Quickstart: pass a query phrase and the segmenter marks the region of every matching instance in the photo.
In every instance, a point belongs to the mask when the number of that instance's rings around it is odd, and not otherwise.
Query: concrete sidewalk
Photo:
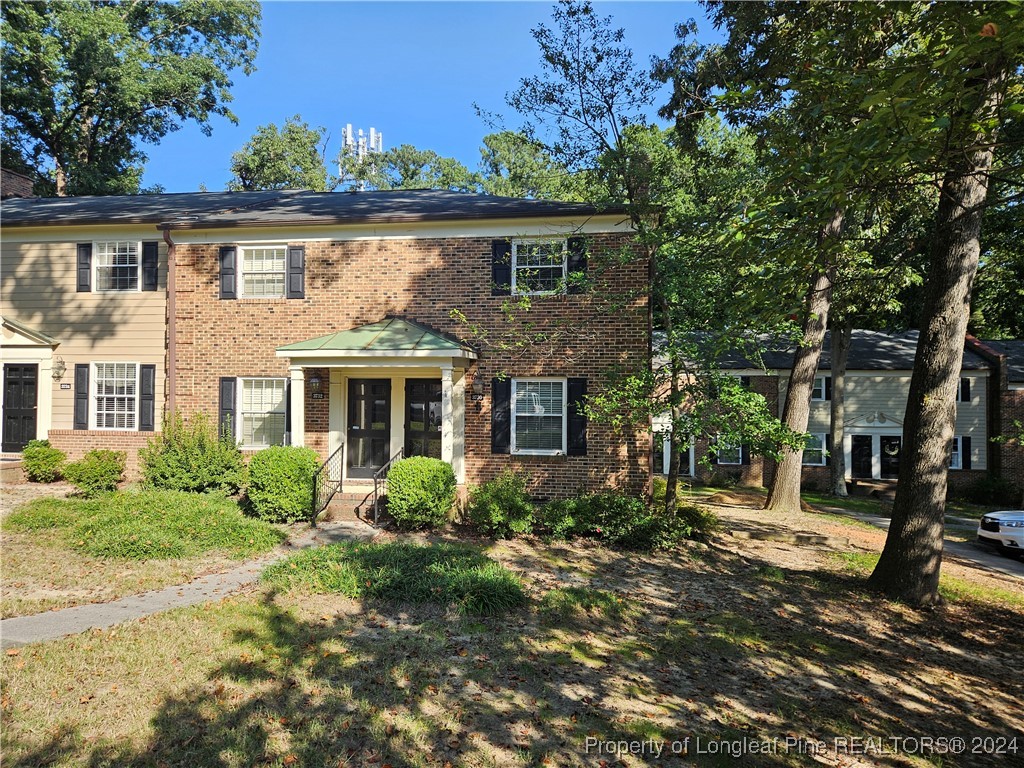
[[[37,614],[0,620],[0,648],[9,648],[29,643],[54,639],[96,628],[107,628],[122,622],[167,610],[217,600],[255,583],[265,566],[302,549],[349,541],[367,541],[377,535],[379,531],[360,521],[327,522],[298,536],[270,554],[244,563],[230,570],[201,577],[190,582],[123,598],[111,602],[90,604]]]

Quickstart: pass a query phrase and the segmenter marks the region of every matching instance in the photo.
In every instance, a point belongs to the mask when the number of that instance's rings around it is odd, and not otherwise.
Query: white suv
[[[1021,557],[1024,553],[1024,510],[1008,511],[989,512],[981,518],[978,531],[978,538],[979,542],[997,547],[1002,554],[1013,557]]]

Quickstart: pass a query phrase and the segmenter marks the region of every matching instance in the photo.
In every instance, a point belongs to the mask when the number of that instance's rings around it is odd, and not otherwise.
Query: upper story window
[[[105,292],[128,291],[138,291],[140,287],[140,243],[132,241],[107,241],[95,243],[93,251],[94,286],[96,291]]]
[[[950,469],[958,470],[963,468],[963,452],[962,450],[963,444],[960,436],[956,436],[952,438],[951,445],[951,454],[949,466]]]
[[[543,455],[561,455],[566,453],[566,416],[567,410],[566,379],[513,379],[511,394],[513,406],[511,429],[511,453]]]
[[[287,413],[287,379],[244,378],[240,380],[241,386],[241,406],[239,410],[239,439],[243,447],[263,447],[284,444]]]
[[[831,381],[829,376],[816,376],[811,397],[812,401],[823,401],[831,399]]]
[[[94,363],[94,379],[93,399],[94,425],[96,429],[127,430],[137,430],[138,418],[138,363]]]
[[[279,298],[285,297],[287,248],[282,246],[248,246],[240,248],[240,260],[242,297]]]
[[[566,284],[568,261],[568,241],[564,239],[553,240],[547,239],[522,239],[512,241],[512,295],[543,295],[564,292]]]
[[[826,435],[823,433],[817,434],[812,432],[805,444],[802,459],[802,464],[808,466],[824,466],[826,462]]]

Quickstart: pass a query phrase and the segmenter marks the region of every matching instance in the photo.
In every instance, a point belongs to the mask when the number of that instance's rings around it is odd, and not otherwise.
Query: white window
[[[512,379],[512,404],[511,453],[542,455],[560,455],[566,453],[566,379]]]
[[[958,470],[963,468],[962,444],[961,436],[954,436],[951,442],[951,456],[949,466],[949,468]]]
[[[656,473],[665,475],[669,473],[671,442],[667,433],[656,432],[654,443],[654,467]],[[679,476],[689,477],[693,475],[693,446],[691,443],[680,456]]]
[[[246,297],[269,298],[280,298],[285,297],[287,247],[281,246],[240,247],[241,295]]]
[[[94,428],[116,430],[137,430],[138,414],[138,363],[93,363],[93,394]]]
[[[287,408],[287,379],[244,378],[240,380],[241,386],[241,398],[239,412],[238,438],[243,447],[252,448],[284,444]]]
[[[96,292],[138,291],[140,286],[140,246],[139,242],[122,241],[94,242],[92,259],[94,274],[93,284]]]
[[[541,239],[537,240],[514,240],[512,244],[512,295],[541,295],[557,293],[565,290],[568,259],[568,242],[565,238],[560,240]]]
[[[722,465],[738,465],[742,464],[742,447],[739,445],[733,446],[716,438],[715,443],[715,451],[717,458],[717,464]]]
[[[816,376],[814,384],[812,391],[811,400],[822,401],[826,400],[826,376]]]
[[[802,460],[802,464],[808,466],[824,466],[826,462],[826,436],[824,433],[816,434],[811,433],[804,447]]]

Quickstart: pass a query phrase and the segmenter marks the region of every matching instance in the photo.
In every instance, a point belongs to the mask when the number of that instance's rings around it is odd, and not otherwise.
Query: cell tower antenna
[[[359,161],[364,161],[370,154],[379,154],[383,152],[383,135],[371,126],[367,136],[361,128],[354,132],[351,123],[345,125],[342,134],[342,154],[347,157],[354,158]],[[365,188],[365,182],[357,180],[355,189],[361,190]],[[341,174],[344,180],[345,171],[342,163],[339,168]]]

